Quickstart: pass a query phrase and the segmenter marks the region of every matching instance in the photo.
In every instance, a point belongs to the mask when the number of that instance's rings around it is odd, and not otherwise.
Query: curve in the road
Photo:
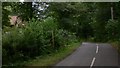
[[[118,53],[110,44],[104,43],[86,43],[84,42],[78,49],[69,56],[57,64],[55,65],[58,66],[80,66],[78,67],[82,66],[81,67],[85,66],[89,68],[100,67],[102,68],[106,66],[109,68],[111,67],[115,68],[118,67]]]

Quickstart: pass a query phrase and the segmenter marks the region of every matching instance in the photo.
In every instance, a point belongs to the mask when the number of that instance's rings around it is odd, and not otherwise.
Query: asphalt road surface
[[[117,50],[110,45],[111,44],[103,43],[90,43],[84,42],[78,49],[69,56],[65,58],[65,59],[61,61],[57,64],[54,66],[59,67],[65,67],[63,66],[68,67],[69,67],[76,68],[74,67],[83,68],[118,68],[119,65],[118,60],[118,54]]]

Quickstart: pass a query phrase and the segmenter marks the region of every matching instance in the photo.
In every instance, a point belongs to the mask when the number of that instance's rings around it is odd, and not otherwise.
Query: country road
[[[75,67],[82,68],[86,67],[87,68],[118,68],[119,65],[118,60],[118,53],[115,48],[113,48],[110,44],[104,43],[90,43],[84,42],[78,49],[69,56],[64,59],[57,64],[55,65],[58,66],[70,66],[72,67],[73,65],[73,68]]]

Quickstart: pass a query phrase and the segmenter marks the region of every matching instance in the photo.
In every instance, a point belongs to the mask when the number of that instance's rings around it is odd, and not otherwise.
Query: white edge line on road
[[[98,50],[99,48],[97,44],[96,53],[98,53]]]
[[[96,58],[94,57],[91,63],[90,68],[92,68],[92,67],[94,64]]]

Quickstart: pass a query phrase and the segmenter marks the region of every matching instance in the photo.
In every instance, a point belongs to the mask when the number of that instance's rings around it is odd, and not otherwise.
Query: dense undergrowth
[[[48,55],[57,51],[60,49],[67,47],[67,45],[73,42],[77,41],[76,36],[74,34],[62,29],[59,29],[57,26],[57,22],[53,19],[55,18],[50,17],[41,22],[37,21],[34,20],[34,19],[30,21],[26,24],[26,27],[22,28],[10,28],[4,29],[2,38],[3,42],[2,41],[3,49],[2,48],[3,56],[3,65],[11,65],[17,62],[25,61],[31,59],[31,58],[35,58],[36,56],[40,56],[48,54]],[[10,31],[7,31],[8,30]]]

